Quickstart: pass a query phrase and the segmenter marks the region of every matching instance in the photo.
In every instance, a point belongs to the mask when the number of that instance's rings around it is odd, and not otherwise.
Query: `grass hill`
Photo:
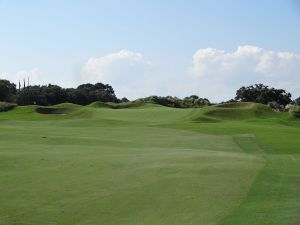
[[[271,110],[269,106],[261,104],[255,103],[251,103],[241,102],[239,103],[234,103],[217,105],[214,109],[207,113],[207,115],[227,119],[244,119],[256,117],[271,117],[276,114]]]
[[[86,106],[63,104],[49,107],[33,106],[19,106],[9,111],[0,113],[0,224],[68,224],[147,225],[183,224],[198,225],[293,225],[300,224],[300,121],[297,109],[290,113],[286,112],[277,113],[264,105],[252,103],[236,103],[193,109],[176,109],[148,103],[124,103],[120,105],[96,102]]]

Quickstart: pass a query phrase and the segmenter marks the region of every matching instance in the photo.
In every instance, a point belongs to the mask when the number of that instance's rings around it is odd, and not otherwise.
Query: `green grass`
[[[101,103],[95,103],[84,107],[71,104],[62,104],[50,107],[28,106],[18,107],[8,112],[0,112],[0,224],[38,224],[49,225],[59,224],[144,225],[275,225],[300,225],[300,121],[293,113],[275,113],[265,106],[251,103],[205,107],[201,109],[176,109],[150,104],[125,104],[121,106],[113,106]]]

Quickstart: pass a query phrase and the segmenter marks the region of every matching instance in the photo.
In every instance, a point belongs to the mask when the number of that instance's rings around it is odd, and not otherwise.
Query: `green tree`
[[[0,101],[5,101],[10,102],[14,101],[14,100],[16,93],[16,85],[7,80],[0,79]]]
[[[241,88],[237,90],[235,100],[243,102],[255,102],[259,103],[266,104],[273,102],[276,102],[277,104],[285,106],[291,102],[291,94],[282,89],[269,88],[269,87],[262,84],[255,84],[253,87],[253,85],[246,87],[241,87]]]

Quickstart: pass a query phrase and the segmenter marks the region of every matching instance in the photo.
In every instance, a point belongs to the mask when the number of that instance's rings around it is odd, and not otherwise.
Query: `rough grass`
[[[275,224],[296,225],[300,220],[300,156],[300,122],[288,113],[271,113],[263,106],[254,104],[208,107],[201,109],[177,109],[152,105],[139,105],[117,110],[97,103],[85,107],[69,104],[65,104],[49,107],[59,111],[67,109],[67,113],[59,114],[42,114],[37,112],[38,106],[18,107],[8,112],[0,113],[0,224],[54,224],[163,225],[167,224],[178,225],[186,224],[195,225],[271,225]],[[231,116],[225,110],[234,108],[235,115]]]

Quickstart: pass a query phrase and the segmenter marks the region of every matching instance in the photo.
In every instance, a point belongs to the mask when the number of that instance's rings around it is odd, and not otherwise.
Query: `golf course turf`
[[[290,112],[273,112],[268,106],[252,103],[241,103],[207,107],[196,109],[182,109],[170,108],[152,104],[125,104],[120,106],[101,103],[96,103],[86,106],[80,106],[67,103],[49,107],[31,106],[20,106],[0,114],[0,225],[37,225],[206,225],[300,225],[300,119]]]

